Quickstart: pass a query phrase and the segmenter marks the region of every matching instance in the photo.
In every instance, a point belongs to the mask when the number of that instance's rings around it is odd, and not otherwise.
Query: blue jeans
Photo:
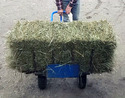
[[[79,19],[80,5],[80,0],[77,0],[77,3],[74,4],[71,10],[72,16],[73,21],[77,21]],[[63,2],[63,10],[65,10],[70,1],[71,0],[62,0]],[[65,22],[69,22],[70,21],[69,18],[68,14],[64,13],[63,16],[63,21]]]

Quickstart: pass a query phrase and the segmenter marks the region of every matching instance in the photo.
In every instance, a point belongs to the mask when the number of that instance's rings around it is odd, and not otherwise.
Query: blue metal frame
[[[54,11],[53,13],[52,11],[51,18],[51,23],[53,21],[53,17],[55,13],[58,13],[58,11]],[[60,14],[60,22],[62,22],[62,16]],[[63,13],[66,13],[66,11],[63,11]]]
[[[47,66],[47,77],[52,78],[75,78],[79,76],[80,68],[81,67],[77,64],[67,64],[63,65],[57,64],[51,64]]]

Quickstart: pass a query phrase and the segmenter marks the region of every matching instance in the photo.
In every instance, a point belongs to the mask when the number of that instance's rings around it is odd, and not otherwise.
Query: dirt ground
[[[48,85],[46,90],[42,91],[38,89],[37,84],[37,77],[33,74],[28,75],[20,73],[7,67],[6,60],[5,62],[6,50],[6,36],[8,31],[12,29],[12,28],[18,20],[40,20],[49,21],[50,19],[50,15],[52,11],[56,10],[55,1],[56,0],[0,0],[0,98],[125,98],[125,37],[125,0],[81,0],[80,21],[91,21],[103,19],[107,19],[112,25],[114,30],[115,33],[116,31],[117,44],[117,48],[115,52],[115,64],[114,71],[111,73],[97,74],[92,74],[88,76],[88,80],[86,89],[82,90],[80,90],[77,86],[77,80],[75,79],[48,79]],[[56,15],[54,20],[58,20]]]

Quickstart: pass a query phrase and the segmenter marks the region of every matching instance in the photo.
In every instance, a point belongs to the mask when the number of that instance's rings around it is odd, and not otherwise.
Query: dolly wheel
[[[40,75],[38,75],[38,85],[39,89],[41,89],[42,90],[46,88],[47,84],[47,80],[46,76]]]
[[[87,79],[87,74],[86,73],[82,73],[82,75],[79,75],[79,80],[78,78],[79,82],[78,80],[79,84],[79,88],[81,89],[84,89],[86,87]]]

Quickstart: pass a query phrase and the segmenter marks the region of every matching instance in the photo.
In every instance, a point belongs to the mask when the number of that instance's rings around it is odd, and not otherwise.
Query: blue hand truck
[[[51,64],[46,67],[46,69],[45,73],[43,72],[35,72],[35,75],[39,76],[38,77],[38,85],[39,89],[43,90],[44,89],[47,87],[47,78],[78,78],[78,86],[80,89],[84,89],[86,87],[87,79],[87,74],[88,76],[91,72],[92,74],[92,64],[93,54],[94,50],[92,49],[90,57],[90,70],[89,68],[88,72],[81,72],[80,70],[80,66],[77,64],[67,64],[63,65],[59,64]],[[54,11],[51,15],[51,23],[53,20],[53,15],[56,13],[58,13],[58,11]],[[33,51],[34,65],[34,67],[37,62],[35,60],[35,55]],[[60,16],[60,22],[62,22],[62,16]],[[66,12],[64,11],[63,11],[64,13]]]

